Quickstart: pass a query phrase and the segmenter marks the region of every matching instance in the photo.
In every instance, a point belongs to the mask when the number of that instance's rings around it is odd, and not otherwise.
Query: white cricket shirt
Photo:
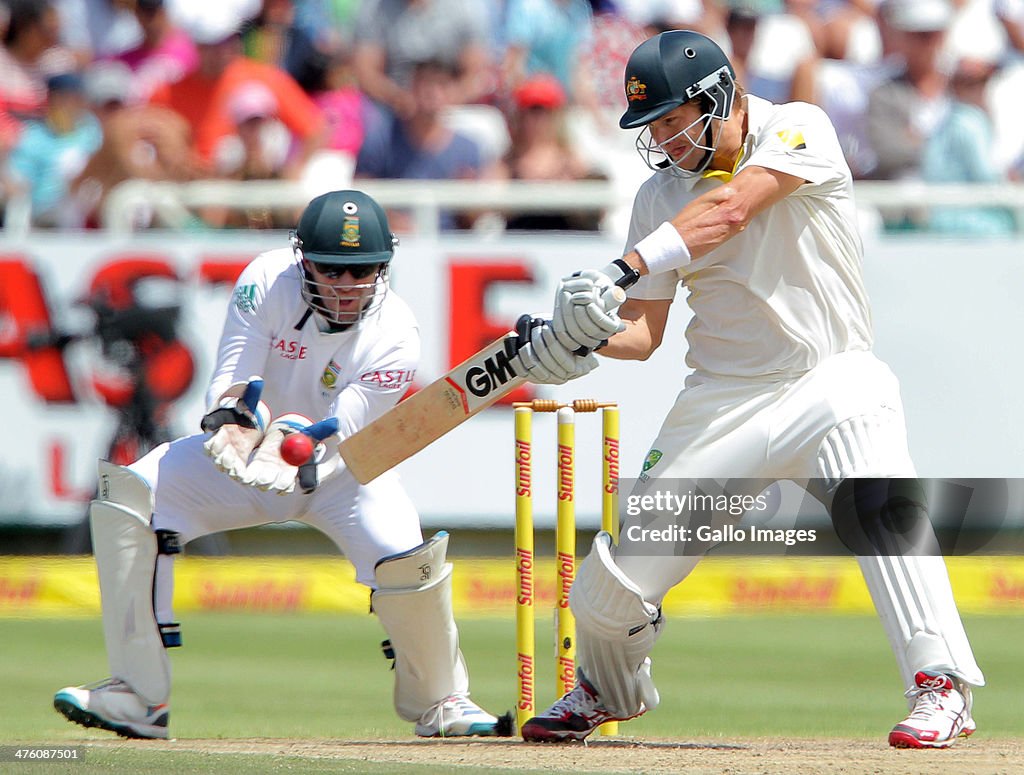
[[[333,416],[340,420],[339,436],[344,439],[397,403],[413,379],[420,355],[419,333],[413,314],[404,301],[389,289],[379,311],[349,330],[336,333],[321,332],[315,316],[300,296],[302,277],[289,247],[261,253],[246,267],[236,283],[220,342],[217,362],[207,394],[207,406],[213,409],[227,388],[254,375],[263,376],[265,384],[262,397],[273,417],[295,412],[317,421]]]
[[[809,181],[786,198],[755,217],[744,230],[708,254],[675,271],[645,276],[628,292],[631,297],[646,299],[672,299],[679,281],[689,290],[688,303],[695,315],[687,329],[687,364],[699,373],[750,378],[801,375],[832,354],[853,350],[869,350],[872,342],[870,313],[862,276],[862,246],[856,224],[852,179],[832,124],[820,108],[806,103],[773,104],[755,96],[747,96],[748,132],[735,174],[751,165],[777,170]],[[672,219],[687,203],[732,177],[713,172],[693,181],[657,172],[640,187],[634,202],[626,252],[663,222]]]

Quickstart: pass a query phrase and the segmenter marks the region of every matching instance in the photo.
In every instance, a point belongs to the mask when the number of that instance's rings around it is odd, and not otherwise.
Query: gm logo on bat
[[[490,354],[486,355],[481,365],[470,365],[466,372],[463,380],[466,387],[472,394],[480,398],[485,398],[498,389],[519,376],[516,372],[511,360],[515,353],[515,346],[509,347],[504,343],[510,339],[515,341],[518,337],[513,334],[504,338],[499,346],[493,349]]]
[[[509,333],[506,337],[494,343],[458,366],[443,379],[447,383],[448,403],[459,408],[465,417],[489,405],[506,392],[525,379],[517,373],[512,361],[517,351],[517,334]]]

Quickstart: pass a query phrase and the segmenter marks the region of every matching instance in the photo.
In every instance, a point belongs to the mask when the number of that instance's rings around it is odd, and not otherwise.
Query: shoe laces
[[[935,712],[943,710],[942,700],[948,695],[948,691],[926,690],[922,690],[911,696],[916,696],[916,702],[913,710],[908,718],[911,720],[927,720],[933,717]]]
[[[439,708],[443,714],[445,708],[451,708],[451,706],[463,713],[469,712],[474,713],[482,712],[482,709],[470,700],[467,695],[460,693],[454,693],[441,702]]]
[[[945,709],[943,701],[949,697],[951,691],[956,691],[955,687],[951,689],[914,686],[904,694],[909,698],[915,699],[915,707],[907,719],[912,720],[929,720],[937,712]]]
[[[591,716],[601,706],[596,693],[581,680],[575,687],[552,705],[550,711],[550,715],[563,716],[577,715],[585,717]]]
[[[420,723],[429,726],[435,726],[438,731],[438,736],[446,737],[446,726],[445,722],[447,718],[457,718],[469,714],[481,714],[485,712],[474,703],[464,693],[455,693],[444,698],[425,713]]]

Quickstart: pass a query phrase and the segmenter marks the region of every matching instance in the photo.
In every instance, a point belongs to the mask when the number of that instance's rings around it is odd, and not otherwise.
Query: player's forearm
[[[686,205],[671,221],[667,221],[638,243],[633,251],[625,257],[626,263],[640,271],[641,275],[669,271],[681,268],[694,260],[705,256],[744,230],[755,216],[795,191],[804,181],[794,176],[760,167],[750,167],[741,172],[729,183],[707,192]]]
[[[625,321],[626,329],[612,337],[606,346],[599,350],[598,354],[605,357],[621,360],[647,360],[657,347],[647,329],[635,321]]]
[[[620,309],[620,317],[627,327],[623,331],[615,335],[598,351],[600,355],[611,358],[625,360],[647,360],[662,343],[668,315],[672,300],[649,301],[630,298]]]
[[[639,242],[634,250],[625,256],[624,260],[643,275],[680,268],[710,252],[744,229],[753,215],[747,203],[727,185],[700,197],[689,204],[673,219],[664,223],[650,235]]]

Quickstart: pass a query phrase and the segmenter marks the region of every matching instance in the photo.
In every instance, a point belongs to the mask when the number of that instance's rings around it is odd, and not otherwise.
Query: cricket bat
[[[340,443],[339,451],[348,468],[360,483],[365,484],[421,450],[526,381],[513,360],[521,347],[529,340],[529,316],[523,316],[516,328],[470,357],[442,377],[398,404],[387,412]],[[615,309],[626,300],[625,290],[613,285],[604,293],[605,309]]]

